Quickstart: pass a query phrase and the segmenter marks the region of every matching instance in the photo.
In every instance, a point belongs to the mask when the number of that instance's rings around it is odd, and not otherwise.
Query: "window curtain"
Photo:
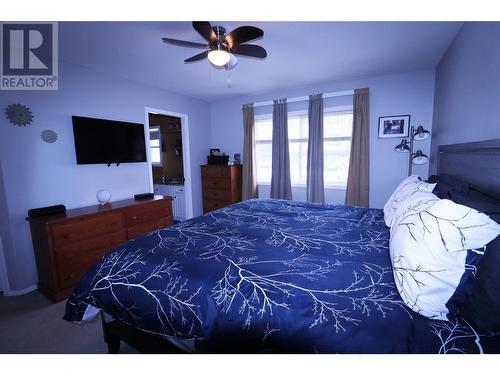
[[[242,199],[245,200],[255,198],[258,196],[256,180],[255,142],[254,108],[252,104],[245,104],[242,109],[243,113],[244,138],[243,153],[242,182]]]
[[[308,121],[309,125],[308,150],[307,163],[307,180],[306,185],[307,201],[315,203],[324,203],[324,187],[323,166],[324,162],[323,143],[323,101],[322,94],[309,95]]]
[[[287,103],[285,98],[278,100],[274,100],[273,111],[273,124],[272,147],[272,167],[271,186],[270,197],[274,198],[292,200],[292,195],[290,169],[288,130]]]
[[[348,174],[346,197],[345,203],[351,205],[369,207],[369,112],[369,88],[355,89],[353,100],[353,127]]]

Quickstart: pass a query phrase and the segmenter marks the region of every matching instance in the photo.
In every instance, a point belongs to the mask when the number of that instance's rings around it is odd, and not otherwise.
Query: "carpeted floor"
[[[6,297],[0,294],[0,354],[13,353],[60,353],[69,354],[90,353],[94,354],[107,353],[107,347],[103,339],[100,318],[88,324],[80,325],[68,322],[62,319],[65,307],[65,301],[55,304],[36,291],[19,297]],[[138,353],[122,342],[121,353]]]

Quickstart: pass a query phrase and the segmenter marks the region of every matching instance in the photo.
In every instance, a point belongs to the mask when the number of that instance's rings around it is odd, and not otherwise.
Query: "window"
[[[346,186],[349,164],[352,130],[353,116],[352,111],[344,111],[340,112],[328,112],[324,114],[324,180],[325,186]]]
[[[288,123],[289,151],[290,161],[290,172],[292,185],[305,185],[307,177],[307,163],[308,141],[308,115],[289,116]]]
[[[154,127],[150,127],[149,131],[150,143],[150,154],[151,158],[152,166],[162,166],[162,156],[160,144],[160,128],[161,127],[158,126]]]
[[[272,151],[272,118],[267,117],[265,118],[255,118],[255,126],[256,149],[255,151],[256,155],[257,183],[271,183]]]
[[[330,111],[326,110],[324,114],[324,180],[325,186],[346,186],[347,178],[349,161],[353,118],[352,111]],[[288,116],[288,127],[291,181],[293,186],[305,186],[307,177],[308,120],[307,113]],[[270,183],[271,179],[272,155],[272,118],[268,116],[255,118],[256,151],[257,183]]]

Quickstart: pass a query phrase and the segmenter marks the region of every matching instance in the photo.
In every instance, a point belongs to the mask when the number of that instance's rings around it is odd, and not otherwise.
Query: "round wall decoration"
[[[57,141],[58,137],[57,133],[54,131],[49,129],[47,130],[43,130],[41,133],[41,137],[44,142],[49,143],[49,144],[54,143]]]
[[[21,126],[25,126],[31,124],[33,120],[33,114],[27,106],[19,104],[11,104],[6,108],[5,112],[6,116],[13,125]]]

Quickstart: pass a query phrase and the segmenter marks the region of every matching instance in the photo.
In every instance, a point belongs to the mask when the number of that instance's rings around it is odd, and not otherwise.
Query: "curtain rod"
[[[354,94],[354,90],[347,90],[343,91],[325,93],[323,94],[323,98],[328,98],[335,97],[352,95]],[[299,97],[288,98],[287,103],[303,101],[305,101],[309,100],[309,96],[303,96]],[[257,102],[252,105],[255,107],[257,107],[273,105],[273,101],[271,100],[269,101]]]

